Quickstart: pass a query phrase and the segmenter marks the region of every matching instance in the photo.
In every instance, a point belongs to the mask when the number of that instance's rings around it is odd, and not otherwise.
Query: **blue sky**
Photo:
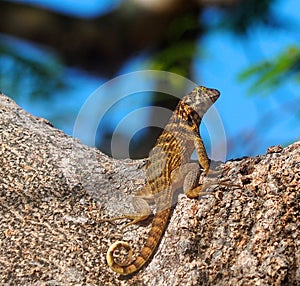
[[[199,53],[205,55],[194,60],[194,76],[193,80],[199,84],[217,88],[221,91],[221,96],[216,105],[222,118],[227,137],[230,143],[228,157],[231,158],[265,153],[268,146],[280,144],[286,145],[299,139],[300,129],[299,119],[292,107],[299,105],[299,98],[298,86],[290,82],[282,86],[277,92],[267,96],[259,94],[250,96],[247,92],[251,82],[237,82],[237,76],[239,72],[253,64],[274,56],[289,44],[299,44],[300,36],[299,32],[300,24],[298,13],[300,6],[300,2],[296,0],[289,0],[285,1],[278,1],[275,10],[284,19],[293,24],[288,30],[278,30],[258,29],[251,31],[251,38],[242,40],[227,32],[222,31],[208,34],[199,44]],[[41,102],[34,103],[24,100],[17,103],[33,114],[47,118],[51,117],[51,109],[58,113],[63,113],[66,109],[73,110],[73,115],[64,121],[58,128],[63,129],[66,133],[71,134],[76,115],[87,97],[98,87],[104,83],[103,79],[90,76],[80,71],[67,69],[65,73],[66,80],[71,82],[75,88],[52,102],[52,108]],[[18,2],[29,2],[49,7],[55,10],[86,17],[107,12],[121,1],[105,1],[89,0],[85,1],[73,0],[48,0],[22,1]],[[145,57],[137,57],[123,66],[122,73],[144,69]],[[290,102],[290,108],[281,108]],[[122,110],[126,112],[126,106]],[[204,131],[204,141],[206,136]]]

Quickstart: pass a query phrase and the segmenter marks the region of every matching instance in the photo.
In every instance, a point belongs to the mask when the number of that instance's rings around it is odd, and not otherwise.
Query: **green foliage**
[[[289,46],[281,53],[274,58],[263,61],[246,69],[241,73],[239,74],[238,79],[241,81],[249,80],[250,79],[254,79],[249,91],[250,93],[263,92],[270,92],[286,81],[286,80],[291,81],[293,78],[296,82],[300,83],[300,47],[296,46]]]

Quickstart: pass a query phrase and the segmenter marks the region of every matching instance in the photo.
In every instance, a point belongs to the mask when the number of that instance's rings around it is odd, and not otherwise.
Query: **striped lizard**
[[[199,86],[194,89],[180,100],[169,121],[150,153],[146,166],[146,184],[144,188],[135,195],[133,203],[138,214],[134,215],[125,215],[111,220],[126,218],[133,220],[124,227],[146,219],[147,219],[151,212],[147,199],[155,203],[156,211],[152,221],[152,225],[145,243],[141,250],[140,254],[133,260],[131,246],[126,241],[117,241],[109,247],[106,258],[108,264],[112,270],[122,275],[128,275],[137,271],[147,262],[154,252],[159,242],[166,227],[170,212],[173,194],[176,189],[182,187],[186,195],[190,198],[197,198],[203,189],[203,185],[199,185],[200,167],[204,170],[204,174],[208,174],[210,160],[209,160],[202,140],[199,133],[199,128],[203,115],[218,98],[220,94],[218,90]],[[121,263],[117,261],[114,256],[114,252],[119,249],[124,248],[128,253],[128,259]],[[192,153],[195,149],[199,163],[190,163],[190,158]]]

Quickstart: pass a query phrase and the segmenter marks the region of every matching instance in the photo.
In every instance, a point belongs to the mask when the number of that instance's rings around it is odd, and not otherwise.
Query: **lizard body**
[[[200,166],[194,164],[191,173],[191,168],[187,168],[192,152],[196,149],[198,160],[206,175],[209,170],[209,160],[202,140],[199,133],[199,128],[203,115],[218,98],[220,94],[218,90],[201,86],[194,89],[180,100],[169,121],[150,153],[146,166],[146,185],[135,197],[135,209],[139,209],[140,215],[125,215],[124,217],[134,219],[128,225],[138,222],[147,218],[150,212],[149,206],[144,199],[153,200],[156,206],[156,210],[147,239],[138,256],[134,259],[131,258],[132,254],[131,247],[127,242],[121,241],[117,241],[110,246],[107,255],[107,262],[112,270],[122,275],[128,275],[137,271],[147,262],[154,252],[159,242],[166,227],[171,208],[172,200],[174,191],[182,186],[186,194],[190,197],[196,197],[200,194],[202,187],[198,185],[199,176],[195,176],[195,169]],[[128,252],[129,259],[122,264],[114,260],[114,253],[118,248],[125,248]],[[187,183],[183,180],[188,176],[190,177]],[[194,172],[192,180],[190,174]]]

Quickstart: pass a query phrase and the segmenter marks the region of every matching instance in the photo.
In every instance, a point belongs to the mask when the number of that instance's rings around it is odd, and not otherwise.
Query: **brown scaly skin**
[[[112,270],[122,275],[128,275],[137,271],[147,262],[154,252],[159,242],[166,227],[170,212],[173,194],[176,189],[183,186],[186,194],[190,197],[196,197],[201,193],[202,187],[197,185],[198,183],[197,177],[185,185],[184,179],[189,175],[190,168],[187,168],[192,152],[196,149],[198,160],[200,165],[207,175],[209,168],[209,160],[206,151],[199,133],[199,128],[203,115],[218,98],[220,94],[217,90],[200,86],[192,90],[192,92],[182,98],[177,106],[163,132],[158,139],[155,146],[151,150],[146,168],[146,187],[136,195],[136,202],[135,207],[140,210],[140,216],[127,215],[123,217],[134,219],[130,224],[146,219],[150,211],[145,203],[144,199],[152,199],[156,206],[156,212],[153,219],[152,224],[147,240],[140,253],[134,260],[131,258],[132,254],[131,247],[127,242],[121,241],[117,241],[110,246],[107,255],[107,262]],[[124,247],[128,252],[129,258],[127,262],[123,263],[116,262],[113,255],[115,250]]]

